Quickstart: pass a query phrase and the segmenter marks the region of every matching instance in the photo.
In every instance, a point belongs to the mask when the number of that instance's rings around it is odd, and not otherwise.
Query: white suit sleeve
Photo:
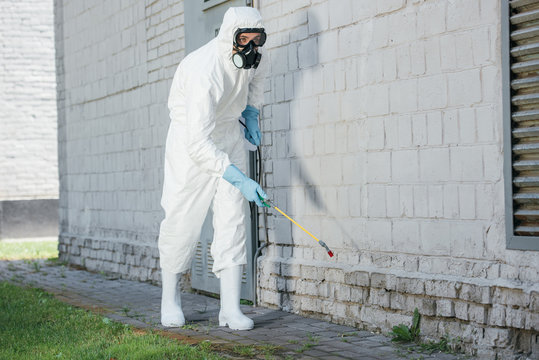
[[[213,176],[222,176],[226,169],[231,163],[227,154],[217,148],[211,137],[211,133],[215,127],[215,116],[216,102],[214,94],[216,90],[211,83],[196,81],[190,84],[189,90],[186,94],[187,143],[187,150],[189,155],[196,165],[206,172]]]
[[[269,59],[263,55],[262,59],[259,66],[255,71],[254,78],[250,81],[249,86],[248,100],[247,104],[252,106],[260,111],[264,102],[264,84],[265,78],[267,74],[267,68]]]

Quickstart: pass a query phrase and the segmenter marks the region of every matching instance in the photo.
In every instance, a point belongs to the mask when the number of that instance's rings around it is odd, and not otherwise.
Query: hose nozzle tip
[[[328,251],[329,256],[332,257],[334,256],[333,252],[331,251],[332,250]]]

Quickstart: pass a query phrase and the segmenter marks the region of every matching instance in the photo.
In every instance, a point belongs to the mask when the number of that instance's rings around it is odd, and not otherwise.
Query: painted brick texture
[[[0,2],[0,82],[0,201],[7,200],[58,199],[58,194],[56,82],[55,75],[53,9],[52,1],[24,1],[10,0]]]
[[[60,240],[61,257],[76,263],[84,262],[86,268],[120,273],[129,278],[158,280],[157,238],[159,223],[163,216],[160,204],[162,185],[164,143],[169,122],[167,102],[171,80],[178,63],[184,56],[183,1],[87,2],[65,2],[60,0],[55,3],[57,38],[57,60],[59,76],[60,137],[59,144],[62,156],[60,166],[61,181],[60,206],[61,229]]]
[[[259,294],[261,303],[341,323],[386,331],[401,322],[408,323],[416,306],[425,319],[423,334],[438,338],[448,330],[454,335],[467,334],[464,340],[469,353],[507,356],[509,344],[521,335],[526,351],[536,351],[532,326],[524,319],[535,320],[539,314],[530,304],[537,299],[539,253],[505,250],[504,207],[502,165],[501,40],[500,5],[497,1],[330,1],[261,1],[261,10],[269,34],[267,52],[272,61],[263,119],[266,189],[278,206],[327,243],[337,255],[332,259],[307,235],[270,211],[269,247],[259,262]],[[511,306],[492,296],[502,289],[515,295]],[[274,277],[287,288],[277,288],[269,279]],[[507,311],[513,307],[518,310],[508,316]],[[278,273],[267,270],[281,267]],[[451,284],[447,289],[438,282]],[[349,272],[361,271],[361,276]]]

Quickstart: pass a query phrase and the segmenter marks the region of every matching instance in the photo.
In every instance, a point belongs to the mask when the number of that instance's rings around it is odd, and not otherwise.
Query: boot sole
[[[167,327],[181,327],[185,325],[185,323],[181,324],[171,323],[165,323],[161,322],[161,325]]]
[[[161,318],[161,325],[165,326],[166,327],[181,327],[185,325],[185,320],[182,322],[177,322],[173,320],[163,321],[163,318]]]
[[[254,325],[250,327],[233,327],[229,325],[225,322],[221,323],[220,321],[219,326],[225,327],[227,326],[232,330],[250,330],[254,328]]]
[[[232,330],[250,330],[254,328],[254,322],[251,326],[243,327],[231,327],[227,320],[221,318],[221,316],[219,316],[219,326],[225,327],[227,326]]]

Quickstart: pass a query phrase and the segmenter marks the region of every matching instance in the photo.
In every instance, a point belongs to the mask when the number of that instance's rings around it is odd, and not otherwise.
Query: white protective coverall
[[[260,110],[263,100],[263,64],[268,60],[263,58],[258,69],[237,69],[232,61],[233,37],[237,28],[263,28],[262,20],[257,9],[246,8],[230,8],[225,14],[218,36],[205,45],[185,57],[176,70],[171,87],[168,102],[171,120],[166,141],[163,190],[161,204],[165,212],[165,218],[161,223],[159,236],[160,266],[165,272],[180,273],[189,269],[208,209],[212,205],[214,234],[211,252],[214,262],[212,270],[218,278],[221,270],[232,266],[246,264],[244,199],[242,192],[221,177],[228,166],[232,163],[245,173],[246,161],[242,128],[237,119],[248,104]]]

